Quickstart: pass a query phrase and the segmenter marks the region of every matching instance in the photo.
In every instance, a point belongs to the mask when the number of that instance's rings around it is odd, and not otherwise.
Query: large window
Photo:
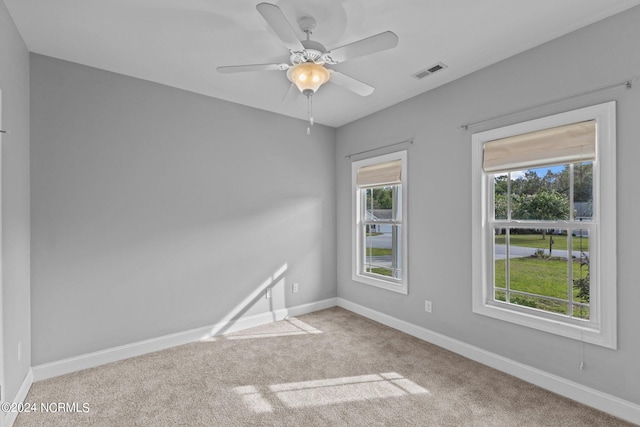
[[[473,312],[613,348],[616,348],[615,175],[615,104],[612,102],[475,134],[473,138]]]
[[[352,162],[353,208],[353,279],[360,282],[407,294],[407,254],[406,185],[406,151],[399,152],[358,161]]]

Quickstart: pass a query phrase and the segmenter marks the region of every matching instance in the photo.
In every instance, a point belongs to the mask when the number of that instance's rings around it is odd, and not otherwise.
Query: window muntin
[[[406,151],[398,152],[352,162],[353,208],[353,247],[352,276],[353,280],[401,293],[408,294],[407,259],[406,181]]]
[[[479,133],[473,134],[473,208],[472,214],[473,282],[473,312],[560,335],[616,349],[616,316],[615,103],[611,102]],[[527,265],[549,260],[548,266],[530,271]],[[494,151],[488,164],[483,156],[489,143]],[[545,132],[555,138],[551,145],[541,137]],[[509,159],[509,149],[518,155]],[[508,141],[517,141],[519,146],[510,145]],[[532,146],[541,141],[543,148]],[[528,247],[526,255],[518,252]],[[572,135],[579,135],[574,141],[570,141]]]

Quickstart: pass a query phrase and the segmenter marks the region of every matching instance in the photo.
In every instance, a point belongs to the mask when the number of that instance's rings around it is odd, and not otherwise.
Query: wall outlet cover
[[[432,302],[427,300],[425,300],[425,310],[426,312],[431,313],[432,311]]]

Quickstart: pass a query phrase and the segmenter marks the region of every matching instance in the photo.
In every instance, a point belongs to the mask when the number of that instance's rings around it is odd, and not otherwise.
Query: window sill
[[[391,291],[406,295],[408,294],[408,286],[406,282],[391,281],[380,279],[370,276],[358,274],[352,274],[352,280],[365,284],[385,289]]]
[[[473,311],[475,313],[527,327],[588,343],[616,350],[617,346],[615,336],[611,333],[606,333],[603,328],[592,323],[578,324],[566,322],[561,318],[554,319],[552,316],[546,317],[539,315],[533,310],[522,306],[522,310],[511,309],[509,305],[501,303],[491,304],[474,302]]]

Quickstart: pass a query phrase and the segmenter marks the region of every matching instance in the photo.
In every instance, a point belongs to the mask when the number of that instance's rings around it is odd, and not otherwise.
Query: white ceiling
[[[301,95],[292,102],[281,102],[289,84],[284,71],[275,71],[235,74],[216,73],[216,66],[227,65],[288,62],[288,51],[255,8],[258,0],[4,0],[30,51],[147,80],[301,119],[307,118],[306,98]],[[337,127],[444,84],[491,64],[584,26],[640,4],[639,0],[269,0],[281,8],[292,26],[298,31],[296,21],[301,16],[312,15],[319,23],[312,37],[330,49],[388,30],[398,34],[400,44],[394,49],[351,60],[332,67],[377,88],[371,96],[361,97],[333,84],[325,84],[312,99],[315,122]],[[410,75],[440,61],[449,67],[422,80],[416,80]]]

